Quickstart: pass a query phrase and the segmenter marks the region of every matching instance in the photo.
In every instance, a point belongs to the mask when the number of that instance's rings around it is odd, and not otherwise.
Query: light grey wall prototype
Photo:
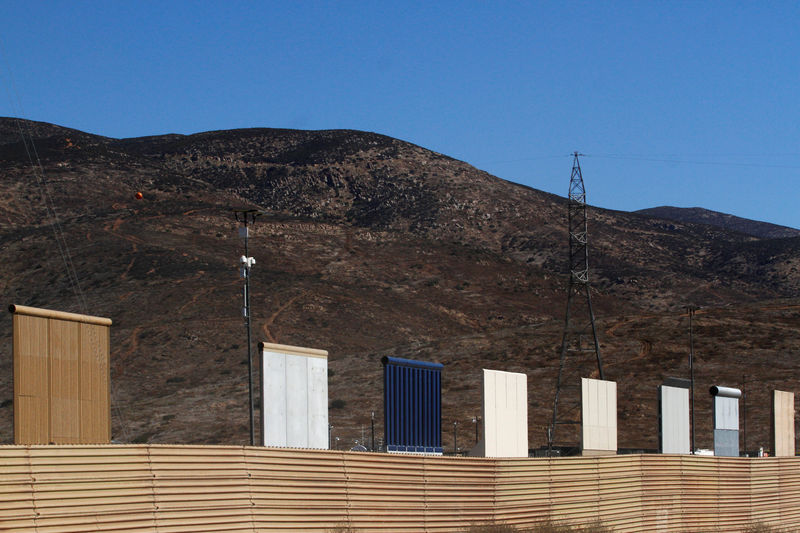
[[[663,385],[659,387],[661,411],[661,452],[673,454],[689,454],[691,450],[690,431],[689,388]]]
[[[275,344],[261,343],[262,383],[262,396],[263,400],[262,419],[263,436],[262,445],[267,446],[305,448],[328,449],[328,410],[327,351]]]

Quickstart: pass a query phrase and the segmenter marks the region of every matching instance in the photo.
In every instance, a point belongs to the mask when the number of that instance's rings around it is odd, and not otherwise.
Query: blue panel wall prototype
[[[441,434],[441,372],[443,365],[436,363],[417,361],[385,356],[382,360],[384,367],[384,404],[385,440],[388,452],[442,453]]]

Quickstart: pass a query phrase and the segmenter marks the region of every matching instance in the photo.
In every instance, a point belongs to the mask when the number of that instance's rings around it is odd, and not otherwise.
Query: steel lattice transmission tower
[[[588,354],[594,353],[597,365],[596,370],[600,379],[604,379],[602,362],[592,306],[589,278],[588,243],[586,196],[579,160],[580,153],[574,152],[573,166],[570,180],[568,200],[569,250],[569,274],[565,323],[560,351],[559,370],[554,402],[552,423],[548,435],[548,447],[550,451],[556,440],[556,429],[561,425],[570,424],[574,426],[570,440],[574,443],[580,410],[580,379],[594,373],[594,365]]]

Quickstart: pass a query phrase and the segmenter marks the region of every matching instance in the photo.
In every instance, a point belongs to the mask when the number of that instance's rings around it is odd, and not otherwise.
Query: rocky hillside
[[[248,207],[266,211],[252,230],[251,253],[256,259],[252,291],[255,340],[310,346],[330,351],[331,424],[342,445],[361,439],[372,411],[381,412],[380,358],[385,354],[444,362],[444,427],[467,426],[480,407],[480,368],[527,372],[530,381],[530,447],[543,445],[552,406],[565,301],[566,209],[562,198],[498,179],[465,163],[390,137],[354,131],[237,130],[128,139],[110,139],[46,124],[0,118],[0,281],[5,302],[112,317],[113,438],[138,442],[241,443],[247,440],[246,350],[237,262],[243,250],[230,209]],[[688,303],[703,306],[697,317],[698,445],[710,445],[708,386],[717,382],[736,386],[745,374],[754,385],[748,415],[749,445],[768,443],[768,389],[797,390],[800,380],[795,356],[800,335],[800,242],[796,239],[764,239],[703,224],[590,208],[592,279],[607,378],[619,381],[621,447],[657,448],[656,387],[665,376],[686,375],[687,321],[682,307]],[[11,318],[1,322],[0,437],[11,441]],[[61,235],[79,281],[79,290],[70,284],[55,235]],[[44,177],[32,167],[20,129],[32,138]],[[565,190],[571,168],[565,160]],[[591,174],[585,180],[591,200]]]
[[[667,206],[662,206],[636,211],[636,212],[649,216],[682,222],[706,224],[728,230],[739,232],[764,239],[777,239],[793,237],[800,237],[800,230],[784,226],[742,218],[730,214],[722,213],[701,208],[682,208]]]

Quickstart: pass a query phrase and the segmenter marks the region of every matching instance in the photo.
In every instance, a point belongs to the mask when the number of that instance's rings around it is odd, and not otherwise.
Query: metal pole
[[[256,218],[264,213],[255,210],[234,210],[235,219],[244,225],[242,236],[244,241],[245,254],[241,259],[242,274],[245,279],[244,294],[244,307],[243,311],[245,318],[245,322],[247,333],[248,390],[249,434],[249,442],[251,446],[255,446],[255,425],[254,394],[252,348],[251,314],[250,295],[250,275],[252,265],[255,264],[255,260],[249,256],[249,223],[255,223]],[[263,438],[264,431],[262,427],[261,434]]]
[[[742,389],[743,411],[743,440],[744,454],[746,458],[748,456],[747,451],[747,405],[746,400],[747,396],[746,391],[746,377],[744,374],[742,377]]]
[[[477,445],[479,441],[479,429],[478,424],[481,418],[477,415],[473,418],[473,422],[475,423],[475,444]]]
[[[454,454],[457,454],[458,449],[457,446],[457,427],[458,423],[456,420],[453,424],[454,432]]]
[[[694,405],[694,375],[693,358],[694,354],[693,345],[693,317],[697,308],[693,306],[688,306],[687,308],[689,316],[689,330],[690,350],[689,357],[690,379],[690,402],[691,420],[690,424],[691,444],[691,454],[695,454],[695,429],[694,416],[695,412]]]
[[[375,413],[373,410],[371,413],[371,451],[375,452],[375,429],[374,427]]]
[[[250,422],[249,434],[251,447],[255,445],[255,418],[253,400],[253,373],[252,352],[251,329],[250,289],[250,267],[248,263],[245,267],[246,276],[245,277],[245,295],[246,317],[247,341],[248,367],[248,382],[249,386],[248,395],[249,400],[248,402]],[[249,258],[249,242],[248,220],[245,214],[244,224],[245,226],[245,257]]]

